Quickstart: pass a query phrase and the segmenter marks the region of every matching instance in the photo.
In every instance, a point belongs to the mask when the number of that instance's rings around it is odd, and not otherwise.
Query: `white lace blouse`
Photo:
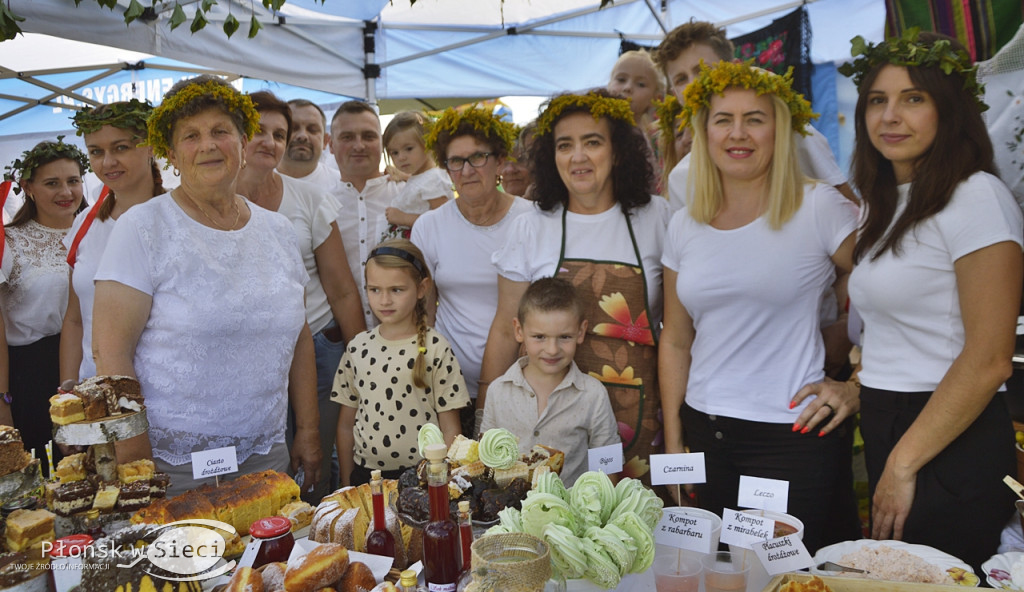
[[[240,231],[220,231],[200,224],[186,215],[167,193],[130,209],[118,219],[96,274],[96,280],[113,280],[153,296],[150,314],[137,345],[134,366],[146,402],[154,457],[174,465],[190,463],[192,452],[234,445],[239,463],[253,454],[266,454],[275,443],[284,443],[288,376],[298,335],[305,322],[303,295],[307,277],[291,224],[283,215],[251,206],[252,217]]]
[[[53,229],[31,220],[23,225],[5,228],[6,243],[0,268],[0,305],[5,323],[7,343],[13,346],[29,345],[42,338],[60,333],[62,323],[68,300],[68,267],[66,261],[66,250],[61,241],[69,229]]]

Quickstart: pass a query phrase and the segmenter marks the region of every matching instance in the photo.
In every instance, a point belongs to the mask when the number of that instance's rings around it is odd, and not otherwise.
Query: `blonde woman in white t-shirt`
[[[693,182],[688,205],[670,221],[664,253],[665,314],[658,359],[667,453],[678,453],[688,449],[705,454],[707,483],[696,487],[699,505],[718,514],[736,504],[741,475],[789,481],[788,512],[804,522],[804,543],[812,553],[821,546],[860,536],[852,484],[852,416],[857,410],[857,395],[831,390],[817,397],[794,399],[801,388],[824,381],[825,349],[817,316],[836,267],[849,273],[857,213],[854,205],[830,186],[803,177],[795,153],[791,130],[801,131],[811,115],[808,101],[792,90],[788,79],[746,64],[721,62],[710,68],[705,66],[686,92],[683,115],[693,129]]]

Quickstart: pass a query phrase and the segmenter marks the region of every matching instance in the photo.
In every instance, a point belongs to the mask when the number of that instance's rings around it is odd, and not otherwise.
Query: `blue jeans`
[[[338,418],[340,411],[340,405],[331,401],[330,396],[334,378],[346,346],[344,342],[332,342],[321,331],[313,335],[317,376],[317,395],[320,419],[319,424],[319,432],[322,456],[320,479],[311,493],[303,492],[302,499],[314,505],[338,487],[337,471],[332,471],[332,458],[337,458],[334,454]],[[289,445],[294,432],[294,419],[289,408]]]

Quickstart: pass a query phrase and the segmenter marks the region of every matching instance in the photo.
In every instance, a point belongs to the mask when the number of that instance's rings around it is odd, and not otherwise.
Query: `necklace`
[[[232,197],[232,203],[235,214],[234,219],[230,227],[224,227],[219,223],[195,200],[191,196],[187,191],[182,188],[179,188],[186,197],[216,228],[227,231],[232,231],[238,223],[240,218],[240,209],[237,203],[237,198]]]
[[[491,226],[506,215],[508,208],[506,203],[504,203],[503,195],[499,193],[499,200],[497,209],[490,212],[479,221],[473,220],[461,206],[457,199],[456,201],[457,207],[467,221],[476,226]]]

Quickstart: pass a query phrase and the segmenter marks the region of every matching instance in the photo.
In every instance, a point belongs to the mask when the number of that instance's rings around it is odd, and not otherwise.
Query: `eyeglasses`
[[[489,152],[476,152],[467,158],[459,157],[452,157],[445,160],[445,165],[448,170],[454,172],[459,172],[463,170],[464,166],[467,162],[474,168],[484,167],[488,159],[493,153]]]

